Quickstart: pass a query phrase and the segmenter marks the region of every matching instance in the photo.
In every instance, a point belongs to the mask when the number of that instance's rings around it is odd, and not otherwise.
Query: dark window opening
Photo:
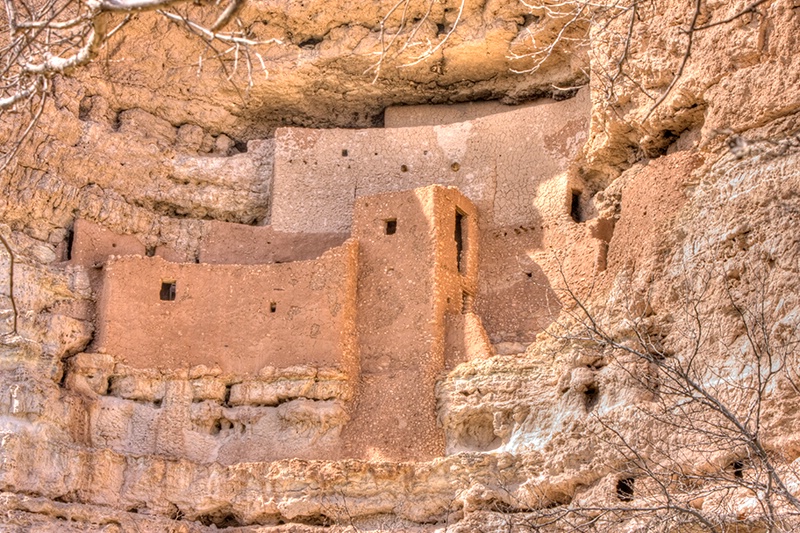
[[[617,481],[616,487],[616,491],[617,497],[620,501],[627,502],[633,501],[634,497],[634,478],[624,478]]]
[[[271,302],[270,305],[270,311],[271,313],[275,313],[277,309],[277,303],[275,302]]]
[[[385,221],[385,234],[388,235],[392,235],[396,233],[397,227],[397,220],[395,219],[390,219]]]
[[[174,281],[161,282],[160,296],[160,300],[165,301],[174,301],[176,298],[176,282]]]
[[[407,165],[403,164],[400,168],[401,172],[407,172],[409,170]]]
[[[581,192],[576,190],[572,191],[571,201],[570,214],[572,218],[575,222],[583,222],[584,220],[580,202]]]
[[[465,225],[466,215],[457,210],[456,209],[455,219],[454,240],[455,238],[457,257],[457,267],[458,271],[463,273],[464,267],[464,243]]]
[[[145,253],[147,257],[151,257],[155,256],[156,247],[154,246],[150,246],[146,248],[146,252]]]
[[[71,229],[67,231],[66,240],[66,260],[72,260],[72,251],[74,240],[74,230]]]
[[[342,157],[347,157],[349,154],[348,150],[346,149],[342,149],[341,153]]]
[[[732,462],[731,467],[736,478],[741,479],[743,478],[744,466],[744,462],[740,460]]]
[[[584,392],[586,410],[589,411],[595,407],[599,400],[599,388],[593,384],[588,386]]]

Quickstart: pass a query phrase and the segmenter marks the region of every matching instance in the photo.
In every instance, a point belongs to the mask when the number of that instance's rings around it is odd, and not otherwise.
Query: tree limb
[[[14,254],[9,244],[2,234],[0,234],[0,242],[3,246],[8,254],[10,263],[9,270],[9,296],[12,308],[13,318],[13,334],[18,335],[18,312],[14,292],[14,271],[15,259]]]

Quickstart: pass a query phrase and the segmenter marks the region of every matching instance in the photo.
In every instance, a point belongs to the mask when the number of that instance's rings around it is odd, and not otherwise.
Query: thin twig
[[[9,255],[9,296],[12,308],[13,318],[13,334],[18,335],[18,312],[14,292],[14,273],[15,259],[14,254],[9,244],[3,235],[0,233],[0,241]]]
[[[702,0],[695,0],[695,8],[691,23],[689,28],[686,32],[688,39],[687,45],[677,73],[673,77],[665,92],[656,101],[645,116],[642,122],[646,122],[652,114],[666,99],[676,85],[678,81],[682,76],[692,50],[697,21],[701,11],[702,4]]]
[[[696,27],[694,31],[700,31],[708,29],[717,26],[729,23],[746,14],[749,13],[755,12],[756,8],[771,0],[757,0],[737,13],[719,21]]]

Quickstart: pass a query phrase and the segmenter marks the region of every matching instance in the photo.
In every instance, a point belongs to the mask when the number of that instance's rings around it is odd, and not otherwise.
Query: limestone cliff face
[[[696,355],[702,379],[728,405],[740,405],[739,395],[766,366],[754,366],[754,350],[792,369],[800,312],[797,224],[800,192],[800,11],[795,0],[770,0],[738,18],[694,33],[690,57],[676,81],[694,8],[682,0],[643,6],[633,26],[627,16],[575,25],[557,47],[537,72],[516,75],[531,61],[512,57],[544,50],[567,21],[541,6],[505,0],[466,3],[454,32],[432,57],[412,66],[411,51],[387,63],[373,84],[379,24],[391,1],[349,5],[333,2],[249,2],[240,17],[257,39],[279,39],[258,49],[266,65],[249,80],[241,65],[230,81],[213,58],[197,69],[203,45],[156,15],[140,15],[89,68],[58,82],[33,137],[0,178],[0,232],[13,250],[17,334],[9,294],[10,257],[0,248],[0,522],[10,531],[206,531],[232,526],[244,531],[455,531],[560,530],[548,521],[552,509],[617,507],[620,481],[632,467],[631,450],[662,460],[664,446],[687,451],[672,458],[675,470],[699,475],[746,460],[746,443],[726,441],[709,454],[690,443],[698,435],[646,414],[669,394],[644,387],[655,367],[587,336],[569,288],[621,347],[648,347],[653,358]],[[574,154],[538,182],[531,198],[540,216],[529,223],[488,227],[481,247],[501,259],[481,272],[494,298],[476,302],[477,315],[486,308],[491,350],[464,354],[436,383],[437,414],[446,442],[446,456],[425,462],[265,460],[266,453],[238,444],[236,433],[251,423],[277,435],[280,450],[320,445],[347,422],[350,390],[342,374],[301,367],[283,373],[275,368],[245,379],[200,366],[176,370],[130,368],[110,354],[84,354],[94,335],[98,270],[67,262],[74,219],[82,218],[137,239],[149,252],[169,248],[172,261],[193,262],[202,246],[208,220],[260,225],[270,220],[277,126],[370,128],[382,126],[385,107],[404,104],[446,104],[490,99],[516,104],[543,96],[566,98],[588,82],[591,95],[585,118],[535,134],[545,150]],[[797,497],[800,436],[797,389],[791,371],[761,395],[759,439]],[[731,489],[729,498],[691,501],[692,510],[759,530],[759,499],[746,491]],[[454,25],[460,4],[436,1],[419,37],[436,44]],[[736,2],[702,2],[697,27],[731,17],[747,6]],[[461,116],[435,115],[440,124],[476,118],[460,107]],[[625,49],[624,76],[614,77],[621,49]],[[418,5],[408,17],[421,19],[429,5]],[[618,528],[648,527],[635,517]],[[554,302],[533,313],[533,299]],[[414,164],[396,179],[416,178]],[[637,490],[657,479],[637,478]],[[0,126],[4,142],[11,125]]]

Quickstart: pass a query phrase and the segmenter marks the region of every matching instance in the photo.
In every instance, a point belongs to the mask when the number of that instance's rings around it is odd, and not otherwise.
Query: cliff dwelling
[[[110,441],[124,442],[133,420],[124,420],[110,407],[120,398],[149,402],[150,408],[187,401],[199,435],[183,453],[192,459],[213,460],[217,456],[197,457],[199,442],[206,441],[206,453],[225,453],[221,448],[235,446],[252,449],[247,460],[272,460],[284,457],[326,458],[355,457],[401,460],[444,455],[444,435],[436,421],[435,382],[444,370],[460,362],[466,353],[492,350],[469,302],[477,290],[477,209],[454,188],[431,187],[359,198],[355,204],[352,237],[312,259],[282,262],[239,264],[248,258],[229,250],[224,263],[172,263],[160,257],[115,254],[120,237],[81,220],[76,226],[72,257],[93,259],[92,266],[102,265],[95,341],[85,360],[110,357],[133,370],[130,376],[92,374],[96,392],[116,397],[106,408],[113,421],[104,416],[103,406],[91,427]],[[205,378],[190,380],[181,394],[162,383],[160,388],[136,373],[156,369],[207,371]],[[251,244],[269,246],[272,228],[244,226],[232,231],[248,231]],[[273,444],[291,438],[291,449]],[[304,234],[290,236],[303,248]],[[274,427],[275,412],[284,424]],[[215,226],[214,231],[231,231],[229,227]]]
[[[796,229],[800,203],[800,11],[797,0],[528,1],[376,0],[370,2],[127,0],[5,0],[0,8],[0,429],[0,531],[42,533],[486,533],[800,532],[800,244]]]
[[[151,249],[134,236],[118,234],[87,220],[76,220],[68,253],[70,264],[89,271],[96,296],[96,331],[91,346],[71,363],[66,382],[102,395],[90,422],[90,433],[112,449],[156,453],[166,444],[158,442],[159,427],[179,409],[192,422],[182,441],[169,443],[170,452],[198,461],[265,461],[294,457],[313,459],[363,458],[398,461],[440,457],[464,445],[447,437],[440,423],[435,390],[440,377],[460,363],[515,346],[547,322],[558,309],[557,300],[525,251],[543,238],[546,214],[536,209],[536,189],[525,169],[536,163],[514,161],[515,150],[528,151],[525,141],[515,145],[499,134],[500,124],[546,119],[552,113],[580,115],[585,94],[576,100],[486,114],[464,122],[413,125],[421,110],[392,110],[388,115],[389,129],[360,131],[284,129],[276,135],[269,225],[247,225],[214,221],[202,222],[196,249],[179,251],[165,244]],[[556,198],[539,198],[541,207],[562,204],[550,215],[568,221],[574,202],[574,183],[560,177]],[[542,181],[559,174],[558,159],[569,154],[540,155]],[[509,312],[509,296],[530,312],[522,316]],[[582,134],[581,129],[564,129],[562,143]],[[496,437],[477,444],[478,449],[497,446]],[[174,376],[154,379],[153,370]],[[507,148],[492,156],[499,142]],[[497,271],[513,279],[497,279]],[[482,312],[491,326],[484,329]]]

